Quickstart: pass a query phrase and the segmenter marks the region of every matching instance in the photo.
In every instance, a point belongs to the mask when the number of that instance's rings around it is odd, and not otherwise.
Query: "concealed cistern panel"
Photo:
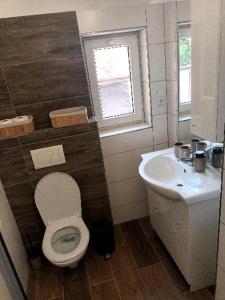
[[[66,162],[62,145],[55,145],[57,146],[53,146],[39,149],[33,150],[30,151],[35,169],[39,169],[52,166],[66,163]]]

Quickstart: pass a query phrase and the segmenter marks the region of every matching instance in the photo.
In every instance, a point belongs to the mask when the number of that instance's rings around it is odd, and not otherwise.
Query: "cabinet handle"
[[[176,222],[176,225],[179,225],[177,226],[181,225],[181,222]]]
[[[156,207],[154,207],[154,210],[158,210],[158,208]]]

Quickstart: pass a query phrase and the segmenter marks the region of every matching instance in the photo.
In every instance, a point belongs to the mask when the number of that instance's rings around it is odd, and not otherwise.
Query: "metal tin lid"
[[[195,156],[197,158],[204,158],[205,156],[205,152],[203,151],[196,151]]]
[[[222,154],[223,152],[223,147],[219,146],[215,146],[213,149],[213,153],[216,154]]]

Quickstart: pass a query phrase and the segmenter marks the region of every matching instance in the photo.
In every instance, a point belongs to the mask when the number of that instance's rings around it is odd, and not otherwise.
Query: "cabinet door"
[[[189,266],[188,262],[189,256],[189,244],[188,207],[184,203],[180,201],[176,201],[165,198],[153,191],[149,189],[148,193],[148,197],[150,213],[150,221],[154,229],[157,233],[167,249],[170,254],[183,274],[187,281],[189,281]]]
[[[148,189],[148,198],[150,213],[150,221],[152,226],[168,249],[170,248],[171,238],[172,238],[171,221],[171,201],[163,197],[157,193],[152,190]]]
[[[189,225],[188,214],[189,216],[188,210],[189,208],[183,202],[179,201],[180,202],[171,201],[171,232],[172,234],[170,246],[170,253],[180,270],[183,274],[187,281],[190,282],[190,263],[189,259],[190,255],[190,238]]]

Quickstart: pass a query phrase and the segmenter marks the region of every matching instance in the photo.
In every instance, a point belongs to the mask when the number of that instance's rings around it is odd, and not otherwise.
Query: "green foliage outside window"
[[[183,66],[191,65],[191,37],[186,37],[184,38],[180,38],[179,43],[179,49],[180,61],[180,65]]]

